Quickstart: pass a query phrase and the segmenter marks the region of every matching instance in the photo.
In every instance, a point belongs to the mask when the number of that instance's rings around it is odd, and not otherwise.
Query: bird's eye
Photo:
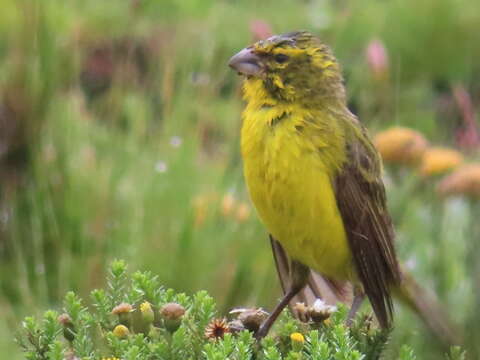
[[[277,54],[274,56],[274,60],[278,63],[285,63],[289,58],[290,57],[284,54]]]

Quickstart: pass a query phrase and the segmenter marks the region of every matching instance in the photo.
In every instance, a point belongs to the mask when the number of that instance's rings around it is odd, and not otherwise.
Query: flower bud
[[[75,332],[71,317],[68,314],[64,313],[60,315],[59,315],[57,319],[58,322],[62,325],[63,329],[63,335],[66,340],[70,342],[74,340],[75,336]]]
[[[121,324],[119,324],[114,328],[113,333],[116,337],[120,338],[124,338],[128,336],[130,333],[129,329],[125,326]]]
[[[144,325],[148,327],[149,326],[154,322],[154,313],[151,304],[146,301],[141,304],[140,305],[140,309],[141,315]]]
[[[180,325],[183,317],[185,313],[185,308],[179,304],[175,303],[166,303],[160,310],[160,314],[163,318],[165,327],[168,331],[172,333],[176,331]]]
[[[291,342],[292,344],[292,349],[297,352],[302,350],[305,340],[304,336],[300,333],[299,332],[295,332],[290,335]]]
[[[124,325],[128,327],[131,326],[131,312],[133,311],[133,307],[130,304],[126,303],[121,303],[113,308],[112,313],[113,314],[118,316],[120,324]]]

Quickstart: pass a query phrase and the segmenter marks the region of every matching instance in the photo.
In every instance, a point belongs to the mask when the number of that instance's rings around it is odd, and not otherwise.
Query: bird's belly
[[[255,154],[243,153],[245,176],[250,195],[260,217],[270,233],[281,243],[290,257],[329,277],[337,279],[348,279],[351,275],[351,256],[341,216],[337,206],[330,176],[326,168],[317,154],[307,151],[293,141],[282,149],[266,146]]]

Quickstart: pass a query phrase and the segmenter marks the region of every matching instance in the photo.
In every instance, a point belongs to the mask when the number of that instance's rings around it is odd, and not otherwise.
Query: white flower
[[[159,173],[164,173],[166,172],[168,168],[166,162],[162,161],[158,161],[155,165],[154,170]]]
[[[170,139],[170,145],[175,148],[177,148],[181,146],[183,141],[181,137],[177,136],[172,136]]]

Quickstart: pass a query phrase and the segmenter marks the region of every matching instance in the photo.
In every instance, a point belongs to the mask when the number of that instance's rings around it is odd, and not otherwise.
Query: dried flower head
[[[128,336],[130,333],[129,329],[125,326],[121,324],[119,325],[118,325],[114,328],[113,333],[116,337],[120,338],[124,338]]]
[[[248,329],[249,331],[256,332],[268,316],[268,312],[267,312],[261,308],[239,308],[237,309],[233,309],[229,314],[238,314],[237,317],[239,321],[243,324],[244,328]]]
[[[112,314],[117,315],[133,312],[133,308],[130,304],[126,303],[121,303],[113,308],[112,313]]]
[[[215,319],[210,322],[207,326],[205,330],[204,334],[207,339],[213,340],[221,338],[223,338],[226,333],[230,333],[230,329],[226,320],[226,319],[222,318],[224,319]]]
[[[312,321],[317,322],[319,323],[324,321],[329,318],[332,314],[333,313],[337,311],[337,307],[335,306],[326,304],[323,300],[319,299],[317,299],[312,306],[308,308],[308,312],[309,316],[312,320]]]
[[[309,317],[308,307],[302,302],[297,302],[293,307],[293,309],[297,316],[300,321],[304,322],[308,322],[310,318]]]
[[[480,198],[480,164],[468,164],[460,167],[451,174],[443,179],[437,187],[437,191],[443,196],[456,195],[463,195],[476,198]]]
[[[379,133],[374,137],[374,142],[384,161],[396,164],[409,165],[415,164],[419,162],[428,145],[428,142],[422,134],[412,129],[401,127],[394,127]]]
[[[460,165],[464,161],[463,155],[459,152],[453,149],[438,147],[433,147],[426,150],[423,155],[421,160],[420,171],[423,176],[431,176],[443,174],[447,172],[452,170]]]

